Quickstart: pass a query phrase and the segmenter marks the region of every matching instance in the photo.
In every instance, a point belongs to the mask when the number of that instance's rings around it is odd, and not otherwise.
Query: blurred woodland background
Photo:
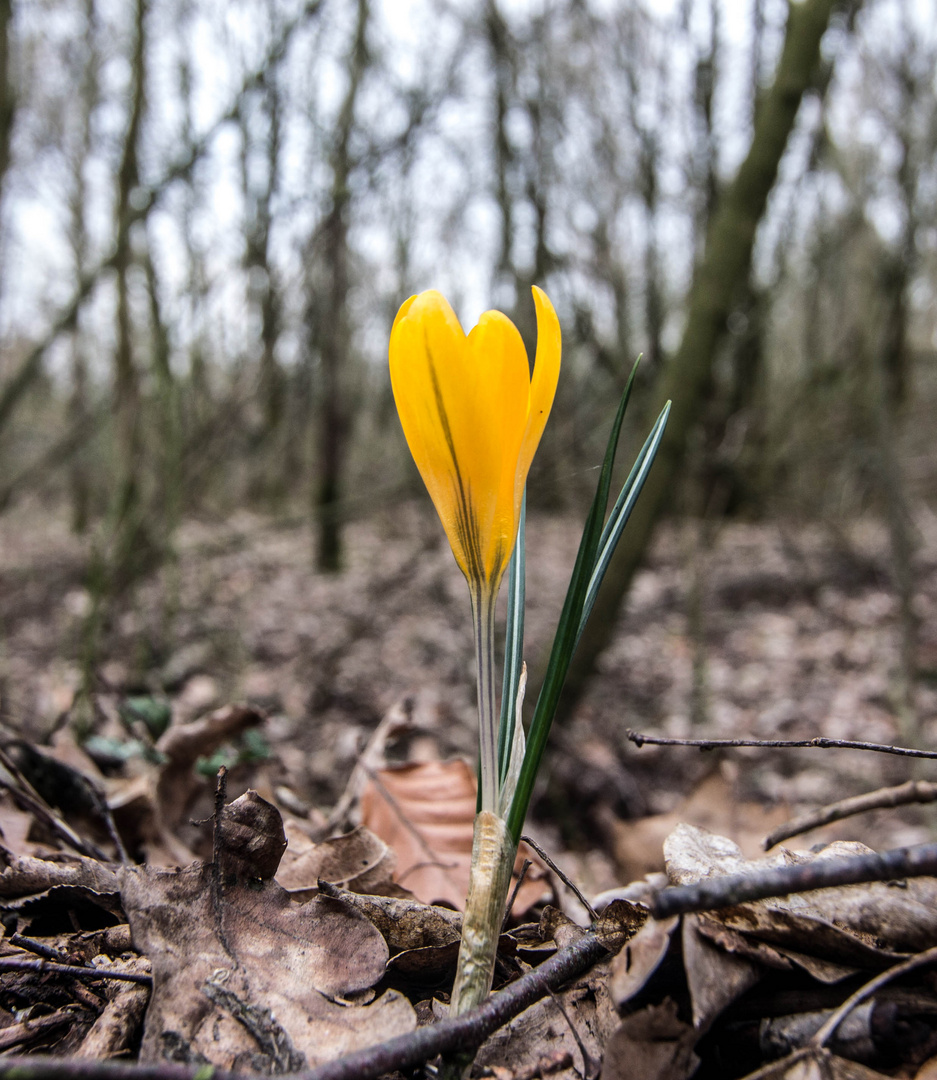
[[[854,550],[853,525],[872,520],[881,539],[877,587],[895,601],[887,616],[897,635],[888,712],[917,722],[914,688],[922,676],[921,529],[932,523],[937,474],[932,435],[937,408],[937,4],[932,0],[673,0],[0,0],[0,509],[3,720],[23,725],[39,707],[16,696],[18,626],[54,622],[32,593],[68,612],[68,687],[93,685],[109,630],[125,617],[124,668],[164,670],[182,641],[180,537],[250,512],[303,538],[303,572],[325,589],[351,566],[347,537],[368,528],[367,559],[405,550],[393,567],[404,584],[419,573],[407,558],[438,541],[435,527],[402,505],[427,502],[395,418],[385,358],[389,328],[400,301],[425,287],[443,290],[468,328],[488,306],[506,311],[534,349],[532,283],[544,287],[561,315],[565,347],[558,400],[528,485],[533,518],[582,520],[616,399],[637,353],[644,354],[623,460],[631,455],[667,396],[675,401],[667,437],[570,676],[571,703],[610,641],[630,585],[662,516],[680,524],[676,546],[690,636],[705,607],[707,559],[725,521],[821,530],[818,550]],[[382,601],[373,595],[355,617],[367,623]],[[265,524],[251,535],[275,563]],[[320,624],[318,641],[354,640]],[[453,624],[468,611],[455,588]],[[298,711],[325,708],[322,690]],[[569,567],[557,570],[558,604]]]

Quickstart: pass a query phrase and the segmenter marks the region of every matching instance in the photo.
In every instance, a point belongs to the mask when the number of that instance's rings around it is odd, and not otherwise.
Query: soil
[[[633,746],[626,731],[693,738],[826,738],[932,745],[937,717],[937,519],[922,507],[917,524],[918,678],[909,709],[902,709],[899,620],[886,531],[874,521],[856,522],[847,529],[788,523],[722,525],[704,550],[696,524],[663,526],[629,597],[618,631],[581,702],[556,724],[532,824],[558,848],[580,851],[577,869],[596,890],[621,882],[615,823],[676,811],[716,771],[725,783],[715,797],[792,813],[885,784],[932,775],[930,763],[853,751],[736,749],[707,755],[687,748]],[[189,521],[178,533],[175,557],[154,576],[113,602],[95,646],[91,685],[106,694],[166,694],[176,715],[186,719],[224,702],[247,699],[268,712],[264,733],[280,781],[301,800],[327,811],[339,797],[368,735],[395,701],[410,696],[419,730],[394,750],[397,757],[472,755],[475,719],[472,647],[465,585],[428,507],[412,503],[348,526],[344,572],[328,576],[313,572],[308,525],[241,513],[223,521]],[[0,519],[0,705],[4,724],[40,743],[68,719],[89,649],[90,598],[84,579],[91,541],[70,535],[64,514],[29,504]],[[539,657],[548,646],[578,541],[578,523],[570,517],[532,514],[528,525],[527,657]],[[922,841],[931,835],[927,810],[876,812],[850,824],[850,834],[876,847]]]

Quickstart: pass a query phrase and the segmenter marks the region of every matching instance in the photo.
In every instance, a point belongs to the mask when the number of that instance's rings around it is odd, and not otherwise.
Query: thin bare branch
[[[229,108],[197,139],[193,141],[160,178],[151,184],[142,184],[134,188],[132,204],[126,210],[125,229],[146,218],[159,199],[172,184],[188,177],[220,131],[237,118],[247,96],[264,82],[270,72],[283,57],[296,30],[314,16],[322,6],[323,0],[308,0],[297,16],[288,23],[256,68],[247,76]],[[0,390],[0,429],[40,370],[44,355],[61,334],[74,328],[80,309],[103,275],[117,266],[121,257],[121,244],[117,243],[112,251],[82,275],[74,294],[51,325],[42,339],[33,346],[14,374]]]
[[[522,835],[521,840],[533,849],[538,855],[559,878],[574,894],[589,914],[594,921],[598,916],[588,900],[576,885],[556,864],[542,847],[528,835]]]
[[[719,877],[705,880],[693,885],[668,887],[655,894],[648,904],[654,918],[663,919],[674,915],[719,909],[750,901],[838,886],[876,881],[885,881],[937,874],[937,844],[924,844],[908,848],[894,849],[886,852],[845,858],[820,858],[807,863],[781,867],[771,867],[757,873]]]
[[[856,1007],[887,983],[915,969],[937,962],[937,947],[934,947],[897,964],[875,977],[850,996],[828,1019],[812,1038],[811,1044],[816,1047],[823,1047],[849,1013]]]
[[[937,759],[937,751],[920,750],[904,747],[850,740],[839,740],[823,737],[801,740],[714,739],[686,739],[649,735],[627,729],[627,738],[640,748],[645,745],[685,746],[708,750],[737,747],[786,748],[853,749],[900,756]]]
[[[87,980],[114,979],[152,986],[152,977],[146,974],[114,970],[105,967],[99,968],[68,964],[63,964],[41,958],[35,959],[24,957],[1,957],[0,962],[0,972],[18,971],[23,972],[27,971],[45,974],[54,974]]]
[[[937,783],[910,780],[900,785],[880,789],[838,801],[792,819],[773,830],[764,841],[764,849],[769,850],[778,843],[818,827],[875,809],[890,808],[913,803],[923,804],[937,801]]]

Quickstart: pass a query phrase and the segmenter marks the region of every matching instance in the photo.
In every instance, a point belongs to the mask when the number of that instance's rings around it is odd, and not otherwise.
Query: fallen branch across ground
[[[924,804],[937,801],[937,784],[926,781],[909,780],[901,785],[879,789],[841,800],[796,817],[776,828],[765,838],[764,847],[766,851],[783,841],[811,830],[846,818],[873,810],[911,804]]]
[[[937,875],[937,844],[925,844],[854,857],[818,858],[810,862],[787,866],[767,868],[759,873],[725,876],[703,880],[693,885],[666,887],[646,901],[654,918],[663,919],[674,915],[714,910],[756,900],[838,886],[915,877]]]
[[[535,1002],[586,972],[607,953],[603,933],[591,929],[583,937],[488,999],[480,1007],[457,1018],[443,1020],[312,1069],[294,1073],[295,1080],[368,1080],[389,1072],[411,1068],[440,1055],[475,1051],[489,1036]],[[827,887],[937,874],[937,843],[862,856],[813,860],[804,864],[767,869],[757,874],[720,877],[693,885],[663,888],[645,902],[656,919],[678,914],[711,910],[748,901]],[[189,1066],[169,1062],[141,1065],[125,1062],[27,1056],[0,1058],[0,1076],[16,1080],[235,1080],[246,1075],[207,1065]]]
[[[796,748],[851,749],[902,756],[932,759],[937,757],[937,750],[932,751],[852,740],[840,740],[822,737],[800,740],[715,739],[691,739],[650,735],[627,729],[626,737],[639,748],[645,745],[656,745],[694,747],[703,750],[742,747],[769,748]]]

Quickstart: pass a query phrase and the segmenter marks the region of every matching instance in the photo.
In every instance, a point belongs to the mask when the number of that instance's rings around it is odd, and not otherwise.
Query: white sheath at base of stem
[[[479,1004],[488,996],[492,983],[496,953],[517,849],[507,829],[505,821],[490,811],[481,811],[475,817],[471,873],[456,976],[452,993],[449,1014],[453,1016],[465,1013]]]

